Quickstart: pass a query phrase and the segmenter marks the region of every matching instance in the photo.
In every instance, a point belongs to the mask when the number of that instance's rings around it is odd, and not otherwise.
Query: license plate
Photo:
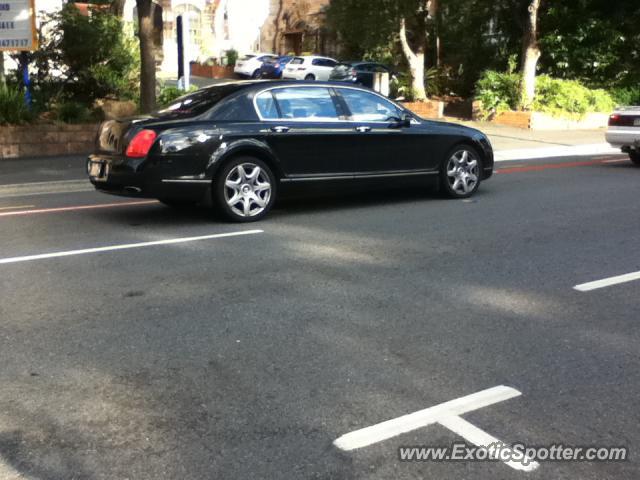
[[[108,167],[106,163],[102,162],[91,162],[89,168],[89,176],[98,180],[106,178],[108,173]]]
[[[640,126],[640,118],[635,118],[634,121],[634,126]]]

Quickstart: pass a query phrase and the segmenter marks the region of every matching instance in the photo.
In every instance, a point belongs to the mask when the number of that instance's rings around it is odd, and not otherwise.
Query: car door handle
[[[271,131],[277,133],[286,133],[290,131],[290,127],[282,126],[276,126],[271,128]]]
[[[370,132],[372,130],[371,127],[367,126],[358,126],[360,127],[356,127],[355,131],[356,129],[357,132],[364,133]]]

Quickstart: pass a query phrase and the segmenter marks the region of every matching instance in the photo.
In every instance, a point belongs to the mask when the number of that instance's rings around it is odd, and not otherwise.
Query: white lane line
[[[22,205],[18,206],[14,206],[0,207],[0,211],[7,210],[23,209],[28,208],[33,208],[36,206],[34,205]]]
[[[265,233],[263,230],[251,230],[249,231],[236,232],[193,237],[179,238],[131,244],[117,245],[77,250],[41,254],[0,259],[0,264],[7,264],[25,262],[46,259],[70,256],[98,253],[112,251],[140,248],[154,246],[167,245],[185,243],[207,240]]]
[[[499,456],[489,448],[488,452],[493,453],[490,457],[496,459],[505,458],[521,458],[521,461],[509,460],[502,460],[505,464],[514,469],[529,472],[538,468],[539,464],[521,452],[517,452],[511,449],[498,439],[458,416],[440,419],[438,423],[464,438],[469,442],[479,447],[487,447],[493,445],[499,445],[502,451]]]
[[[0,198],[8,198],[25,197],[66,193],[74,193],[95,191],[95,187],[87,180],[80,180],[58,181],[16,184],[0,185]]]
[[[68,207],[60,207],[32,210],[26,210],[7,212],[0,212],[0,217],[19,216],[25,215],[49,213],[64,212],[86,210],[110,208],[145,205],[158,204],[158,200],[143,200],[145,201],[124,202],[76,206]]]
[[[640,280],[640,271],[638,272],[634,272],[623,275],[608,278],[596,281],[586,283],[575,286],[574,289],[581,292],[587,292],[612,286],[630,282]]]
[[[335,445],[343,450],[352,450],[368,446],[399,435],[436,423],[441,418],[459,415],[522,395],[520,391],[504,386],[498,386],[425,409],[346,434],[334,441]]]

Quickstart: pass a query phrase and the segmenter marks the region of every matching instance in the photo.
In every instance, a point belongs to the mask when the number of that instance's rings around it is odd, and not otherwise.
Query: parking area
[[[284,201],[263,222],[247,225],[224,224],[204,209],[176,211],[154,201],[123,199],[95,193],[84,177],[82,159],[32,161],[18,171],[9,161],[0,165],[0,445],[1,479],[335,479],[634,479],[638,477],[640,354],[640,284],[638,170],[622,155],[600,155],[499,162],[496,175],[471,200],[453,201],[419,189],[377,190]],[[503,461],[473,462],[404,461],[400,447],[482,443],[489,439],[512,444],[628,447],[630,459],[623,462],[531,462],[528,467]]]

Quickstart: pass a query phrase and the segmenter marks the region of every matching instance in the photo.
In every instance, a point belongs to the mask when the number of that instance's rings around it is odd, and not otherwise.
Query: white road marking
[[[529,148],[506,150],[500,150],[495,152],[495,161],[498,162],[518,160],[550,158],[572,156],[587,156],[605,154],[621,154],[620,149],[613,148],[607,143],[601,144],[594,144],[567,146],[556,146],[539,148]]]
[[[344,451],[349,451],[369,446],[408,432],[437,423],[449,428],[445,423],[448,423],[456,428],[454,432],[460,435],[471,443],[484,446],[500,441],[460,418],[461,422],[454,420],[461,415],[481,408],[513,398],[521,395],[521,392],[510,387],[498,386],[425,409],[346,434],[335,440],[334,445]],[[474,442],[483,440],[492,440],[486,444]],[[524,464],[517,464],[518,469],[525,470]],[[537,468],[537,464],[532,463],[528,466],[532,469]],[[515,469],[516,466],[506,463]]]
[[[438,423],[464,438],[469,442],[479,447],[501,444],[503,452],[511,450],[510,456],[505,454],[505,458],[518,458],[518,453],[508,448],[498,439],[458,416],[453,416],[446,418],[440,419]],[[538,468],[539,464],[522,453],[523,462],[511,460],[504,461],[504,463],[514,469],[529,472]],[[495,454],[492,458],[498,458]]]
[[[54,258],[97,253],[112,251],[141,248],[146,247],[186,243],[207,240],[257,234],[265,232],[262,230],[251,230],[247,231],[192,237],[180,238],[139,243],[109,246],[94,248],[41,254],[0,259],[0,264],[7,264],[24,262]]]
[[[14,206],[0,207],[0,211],[5,210],[14,210],[19,209],[32,208],[36,206],[34,205],[22,205],[18,206]]]
[[[581,292],[587,292],[612,286],[630,282],[640,280],[640,271],[622,275],[608,278],[596,281],[586,283],[575,286],[574,289]]]
[[[72,180],[28,183],[0,185],[0,198],[8,198],[25,197],[54,194],[69,193],[75,193],[95,191],[95,187],[87,180]]]
[[[158,204],[158,200],[142,200],[144,201],[124,202],[112,203],[87,205],[67,207],[59,207],[43,209],[37,209],[6,212],[0,212],[0,217],[19,216],[26,215],[51,213],[98,209],[145,205]]]

